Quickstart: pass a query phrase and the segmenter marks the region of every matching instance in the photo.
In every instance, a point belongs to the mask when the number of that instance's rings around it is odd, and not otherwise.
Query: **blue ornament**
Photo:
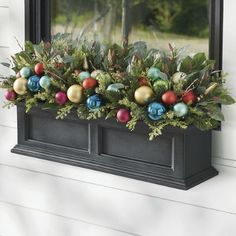
[[[152,120],[156,121],[161,119],[163,115],[164,113],[165,115],[166,109],[163,104],[156,102],[152,102],[154,103],[150,103],[148,107],[148,117]]]
[[[188,106],[184,103],[176,103],[178,104],[174,105],[173,109],[176,116],[179,117],[183,117],[187,115],[188,111]]]
[[[83,81],[91,76],[89,72],[85,71],[84,71],[80,73],[79,76],[80,80]]]
[[[28,79],[27,85],[28,89],[32,92],[37,92],[39,91],[41,87],[39,83],[40,79],[40,77],[36,75],[32,76]]]
[[[91,110],[100,108],[102,105],[102,99],[98,96],[100,95],[94,94],[96,95],[93,95],[86,99],[88,100],[86,102],[87,108]]]
[[[31,74],[31,69],[28,67],[23,67],[20,71],[20,73],[21,77],[28,78]]]
[[[43,76],[42,78],[41,76],[39,83],[42,88],[47,89],[50,87],[51,83],[51,78],[47,76]]]
[[[158,68],[152,67],[148,70],[147,77],[148,75],[148,79],[149,78],[153,81],[155,81],[160,78],[161,72]]]

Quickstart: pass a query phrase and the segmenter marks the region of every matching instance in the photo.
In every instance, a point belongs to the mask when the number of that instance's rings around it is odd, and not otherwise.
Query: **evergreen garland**
[[[26,42],[25,49],[16,54],[12,58],[13,64],[12,68],[17,75],[6,78],[1,82],[0,86],[10,92],[14,91],[14,82],[20,77],[19,72],[22,68],[27,67],[34,73],[36,63],[43,63],[43,71],[40,76],[46,75],[50,77],[51,84],[47,89],[41,88],[36,92],[32,92],[28,89],[24,95],[17,94],[14,98],[5,97],[9,100],[5,105],[7,108],[22,102],[25,103],[27,112],[33,107],[41,104],[44,109],[57,109],[57,119],[64,119],[72,110],[76,110],[79,119],[97,119],[102,118],[107,119],[112,118],[117,116],[117,112],[122,108],[127,109],[130,113],[130,117],[126,125],[129,130],[133,131],[139,121],[143,121],[150,129],[149,136],[151,140],[162,134],[162,129],[167,126],[179,127],[184,129],[193,124],[202,131],[213,129],[219,126],[219,122],[225,120],[221,109],[221,105],[230,105],[234,103],[234,100],[224,86],[225,81],[225,77],[221,71],[214,71],[214,61],[207,59],[204,53],[197,53],[192,57],[182,55],[181,50],[175,49],[170,44],[170,52],[165,52],[155,49],[148,49],[144,42],[137,42],[126,47],[122,47],[116,44],[112,45],[104,45],[97,42],[92,42],[84,41],[80,42],[72,40],[69,35],[56,34],[50,43],[46,43],[42,42],[38,45],[34,45],[30,42]],[[163,89],[154,86],[155,83],[149,75],[150,68],[156,68],[160,70],[159,79],[167,81],[169,86],[169,90],[174,92],[177,96],[177,103],[184,102],[183,95],[191,90],[196,96],[197,101],[192,104],[187,104],[188,112],[185,116],[178,117],[173,109],[175,104],[169,105],[162,101]],[[96,72],[97,87],[83,90],[81,101],[76,103],[69,100],[62,105],[57,103],[55,97],[57,92],[67,92],[70,86],[77,84],[77,85],[84,86],[80,76],[81,71],[86,71],[90,73]],[[135,98],[135,91],[143,85],[150,87],[154,93],[149,101],[144,105],[140,105]],[[151,119],[148,115],[148,105],[153,102],[158,102],[165,105],[166,111],[157,121]],[[89,109],[85,100],[95,94],[99,95],[102,101],[102,105],[96,109]],[[174,81],[175,72],[180,72],[185,74],[185,78],[178,81]],[[109,90],[108,87],[113,84],[118,84],[123,86],[116,90]],[[6,62],[1,64],[10,67]]]

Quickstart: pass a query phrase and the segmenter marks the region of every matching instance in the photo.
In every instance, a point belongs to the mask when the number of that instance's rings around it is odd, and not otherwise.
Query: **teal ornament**
[[[31,74],[31,69],[28,67],[23,67],[20,71],[20,73],[21,77],[28,78]]]
[[[107,87],[107,91],[110,91],[119,92],[119,90],[124,88],[125,86],[121,83],[113,83],[115,84],[111,84]]]
[[[169,81],[161,79],[159,79],[155,81],[153,85],[153,88],[155,92],[158,96],[160,96],[168,90],[169,90],[170,85],[169,82]]]
[[[188,112],[188,106],[184,103],[180,102],[182,103],[176,103],[178,104],[174,105],[173,109],[175,114],[175,116],[180,117],[178,118],[186,116]]]
[[[84,71],[80,73],[79,76],[80,80],[83,81],[91,76],[89,72],[85,71]]]
[[[150,103],[148,107],[148,117],[152,120],[156,121],[160,120],[165,113],[166,112],[166,108],[162,104],[157,102],[152,102],[154,103]]]
[[[159,69],[155,67],[151,67],[148,71],[147,75],[150,80],[155,81],[160,78],[160,73],[161,73]]]
[[[88,109],[92,110],[100,108],[102,105],[102,99],[98,96],[100,95],[94,94],[96,95],[93,95],[87,98],[86,103]]]
[[[39,83],[41,87],[45,89],[45,90],[49,88],[51,84],[51,78],[47,76],[43,76],[42,78],[41,76]]]
[[[39,83],[40,79],[40,77],[36,75],[32,76],[28,79],[27,85],[28,89],[32,92],[36,92],[40,91],[41,87]]]

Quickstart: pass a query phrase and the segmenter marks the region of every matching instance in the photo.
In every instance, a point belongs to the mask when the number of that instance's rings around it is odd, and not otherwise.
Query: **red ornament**
[[[16,99],[17,95],[13,90],[7,90],[4,95],[5,97],[8,101],[14,101]]]
[[[119,111],[117,113],[117,120],[122,123],[127,123],[131,118],[130,111],[126,109],[119,109]]]
[[[61,92],[57,92],[55,96],[55,100],[57,104],[61,105],[65,104],[68,100],[67,96],[65,92],[59,91]]]
[[[44,70],[44,66],[43,63],[37,63],[34,68],[35,74],[37,75],[41,75],[42,74]]]
[[[91,89],[96,87],[97,85],[97,80],[89,77],[89,78],[84,79],[83,84],[82,84],[84,89]]]
[[[146,77],[142,76],[138,78],[139,85],[142,86],[148,85],[148,79]]]
[[[177,99],[177,96],[175,92],[171,91],[169,91],[165,92],[162,96],[162,100],[164,103],[164,104],[168,105],[172,105],[176,103]]]
[[[182,98],[183,102],[189,105],[194,105],[197,101],[197,97],[193,91],[191,91],[193,90],[189,91],[183,94]]]

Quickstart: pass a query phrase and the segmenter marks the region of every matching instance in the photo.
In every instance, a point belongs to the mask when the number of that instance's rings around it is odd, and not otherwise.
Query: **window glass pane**
[[[167,48],[169,43],[173,43],[176,47],[188,46],[192,52],[201,51],[208,53],[209,35],[209,23],[208,0],[85,0],[52,0],[52,34],[67,32],[72,33],[74,38],[84,37],[93,40],[99,40],[104,42],[121,43],[123,38],[122,33],[127,31],[129,38],[129,42],[140,41],[146,41],[150,47],[161,48]],[[123,18],[125,12],[127,17]]]

